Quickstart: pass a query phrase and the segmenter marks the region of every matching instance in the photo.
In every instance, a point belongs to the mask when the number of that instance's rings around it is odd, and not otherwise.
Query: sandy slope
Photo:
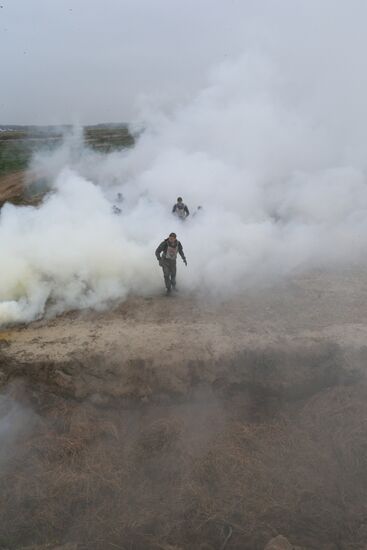
[[[258,353],[263,354],[324,353],[325,347],[338,346],[346,353],[362,353],[367,339],[367,278],[361,269],[329,273],[313,272],[267,288],[249,291],[245,295],[222,302],[209,301],[202,297],[181,294],[173,298],[158,296],[147,298],[132,298],[108,312],[73,312],[54,319],[35,322],[27,326],[11,328],[0,333],[1,346],[4,359],[13,364],[34,366],[48,364],[71,377],[65,376],[64,384],[80,395],[96,391],[124,395],[136,392],[140,395],[155,393],[150,380],[132,382],[133,373],[138,374],[147,369],[160,390],[185,392],[189,373],[211,383],[226,374],[226,364],[245,354]],[[13,376],[8,367],[7,376]]]
[[[32,196],[27,196],[27,188],[41,179],[43,175],[27,170],[12,172],[8,174],[0,176],[0,205],[2,205],[6,202],[12,202],[16,204],[38,204],[42,197],[42,193],[38,194],[32,194]]]
[[[26,173],[23,171],[17,171],[0,177],[0,202],[1,204],[8,200],[15,198],[17,198],[22,195],[24,184],[26,177]]]

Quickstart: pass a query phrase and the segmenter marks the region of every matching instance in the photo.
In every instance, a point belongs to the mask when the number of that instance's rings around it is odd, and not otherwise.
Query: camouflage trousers
[[[176,286],[176,260],[161,259],[161,266],[163,271],[165,284],[167,290],[171,290],[171,288]]]

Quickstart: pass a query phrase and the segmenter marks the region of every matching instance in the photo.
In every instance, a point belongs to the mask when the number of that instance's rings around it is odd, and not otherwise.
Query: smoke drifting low
[[[21,404],[11,397],[12,386],[9,384],[7,392],[0,395],[0,479],[4,474],[9,464],[14,456],[17,443],[25,437],[32,433],[39,419],[35,413],[27,406]]]
[[[330,88],[323,79],[316,102],[315,88],[319,72],[305,74],[286,60],[258,54],[246,54],[238,59],[222,64],[211,73],[207,87],[185,106],[179,106],[169,116],[147,106],[140,121],[145,129],[133,150],[102,155],[76,147],[75,141],[67,142],[52,155],[36,157],[34,164],[48,174],[53,190],[39,208],[4,205],[0,221],[0,323],[29,321],[45,314],[52,315],[73,308],[104,308],[114,301],[124,299],[131,293],[145,295],[159,293],[162,287],[162,275],[154,256],[154,249],[170,231],[176,231],[187,255],[188,268],[178,264],[180,290],[225,297],[260,283],[312,267],[329,267],[364,261],[367,249],[366,129],[354,114],[363,103],[346,84],[343,90]],[[172,203],[181,194],[192,212],[202,205],[200,213],[181,224],[171,216]],[[121,216],[113,215],[112,206],[117,193],[124,196]],[[346,100],[341,113],[339,100],[343,94]]]

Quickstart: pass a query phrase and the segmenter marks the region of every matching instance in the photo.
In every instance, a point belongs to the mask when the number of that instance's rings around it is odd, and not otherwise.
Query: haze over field
[[[367,8],[362,2],[288,2],[195,2],[179,3],[118,2],[70,4],[33,1],[26,7],[16,2],[5,3],[0,15],[13,34],[7,42],[8,49],[17,35],[30,41],[26,71],[18,50],[5,64],[5,89],[2,95],[10,122],[30,122],[128,120],[144,131],[133,149],[103,156],[83,149],[77,135],[51,155],[37,155],[33,164],[47,174],[54,191],[40,208],[5,206],[1,212],[0,254],[2,269],[0,276],[0,322],[28,321],[47,312],[54,313],[73,308],[102,307],[133,292],[145,295],[158,292],[163,281],[154,257],[154,249],[169,231],[176,230],[185,250],[189,266],[179,265],[179,287],[205,294],[225,296],[297,270],[362,262],[367,249],[366,124],[366,38],[363,26]],[[193,213],[198,205],[204,206],[202,213],[181,226],[171,218],[170,210],[177,195],[182,195]],[[112,214],[112,203],[118,191],[124,195],[121,217]],[[11,91],[16,89],[25,99],[17,110]],[[18,80],[28,74],[30,85],[25,86]],[[55,38],[46,50],[51,31]],[[42,101],[42,112],[35,106]],[[90,39],[98,31],[98,40]]]
[[[366,0],[110,0],[3,0],[0,4],[1,87],[0,102],[0,548],[16,550],[103,550],[107,548],[204,550],[292,548],[327,550],[366,549],[367,440],[366,357],[367,325],[367,253]],[[178,293],[167,294],[154,250],[171,231],[176,231],[187,256],[187,268],[178,257]],[[181,195],[192,213],[184,223],[172,216],[172,205]]]

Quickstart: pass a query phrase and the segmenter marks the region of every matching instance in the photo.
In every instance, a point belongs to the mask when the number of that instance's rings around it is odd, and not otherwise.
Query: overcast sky
[[[143,96],[155,98],[164,105],[187,99],[204,85],[211,67],[246,52],[248,48],[260,50],[273,47],[279,51],[300,48],[300,63],[305,61],[306,51],[314,49],[314,57],[323,56],[323,62],[328,64],[334,46],[344,41],[362,40],[356,47],[365,49],[365,33],[366,9],[363,0],[318,0],[164,0],[0,0],[0,54],[1,58],[0,85],[0,123],[27,124],[90,123],[134,120],[137,105]]]

